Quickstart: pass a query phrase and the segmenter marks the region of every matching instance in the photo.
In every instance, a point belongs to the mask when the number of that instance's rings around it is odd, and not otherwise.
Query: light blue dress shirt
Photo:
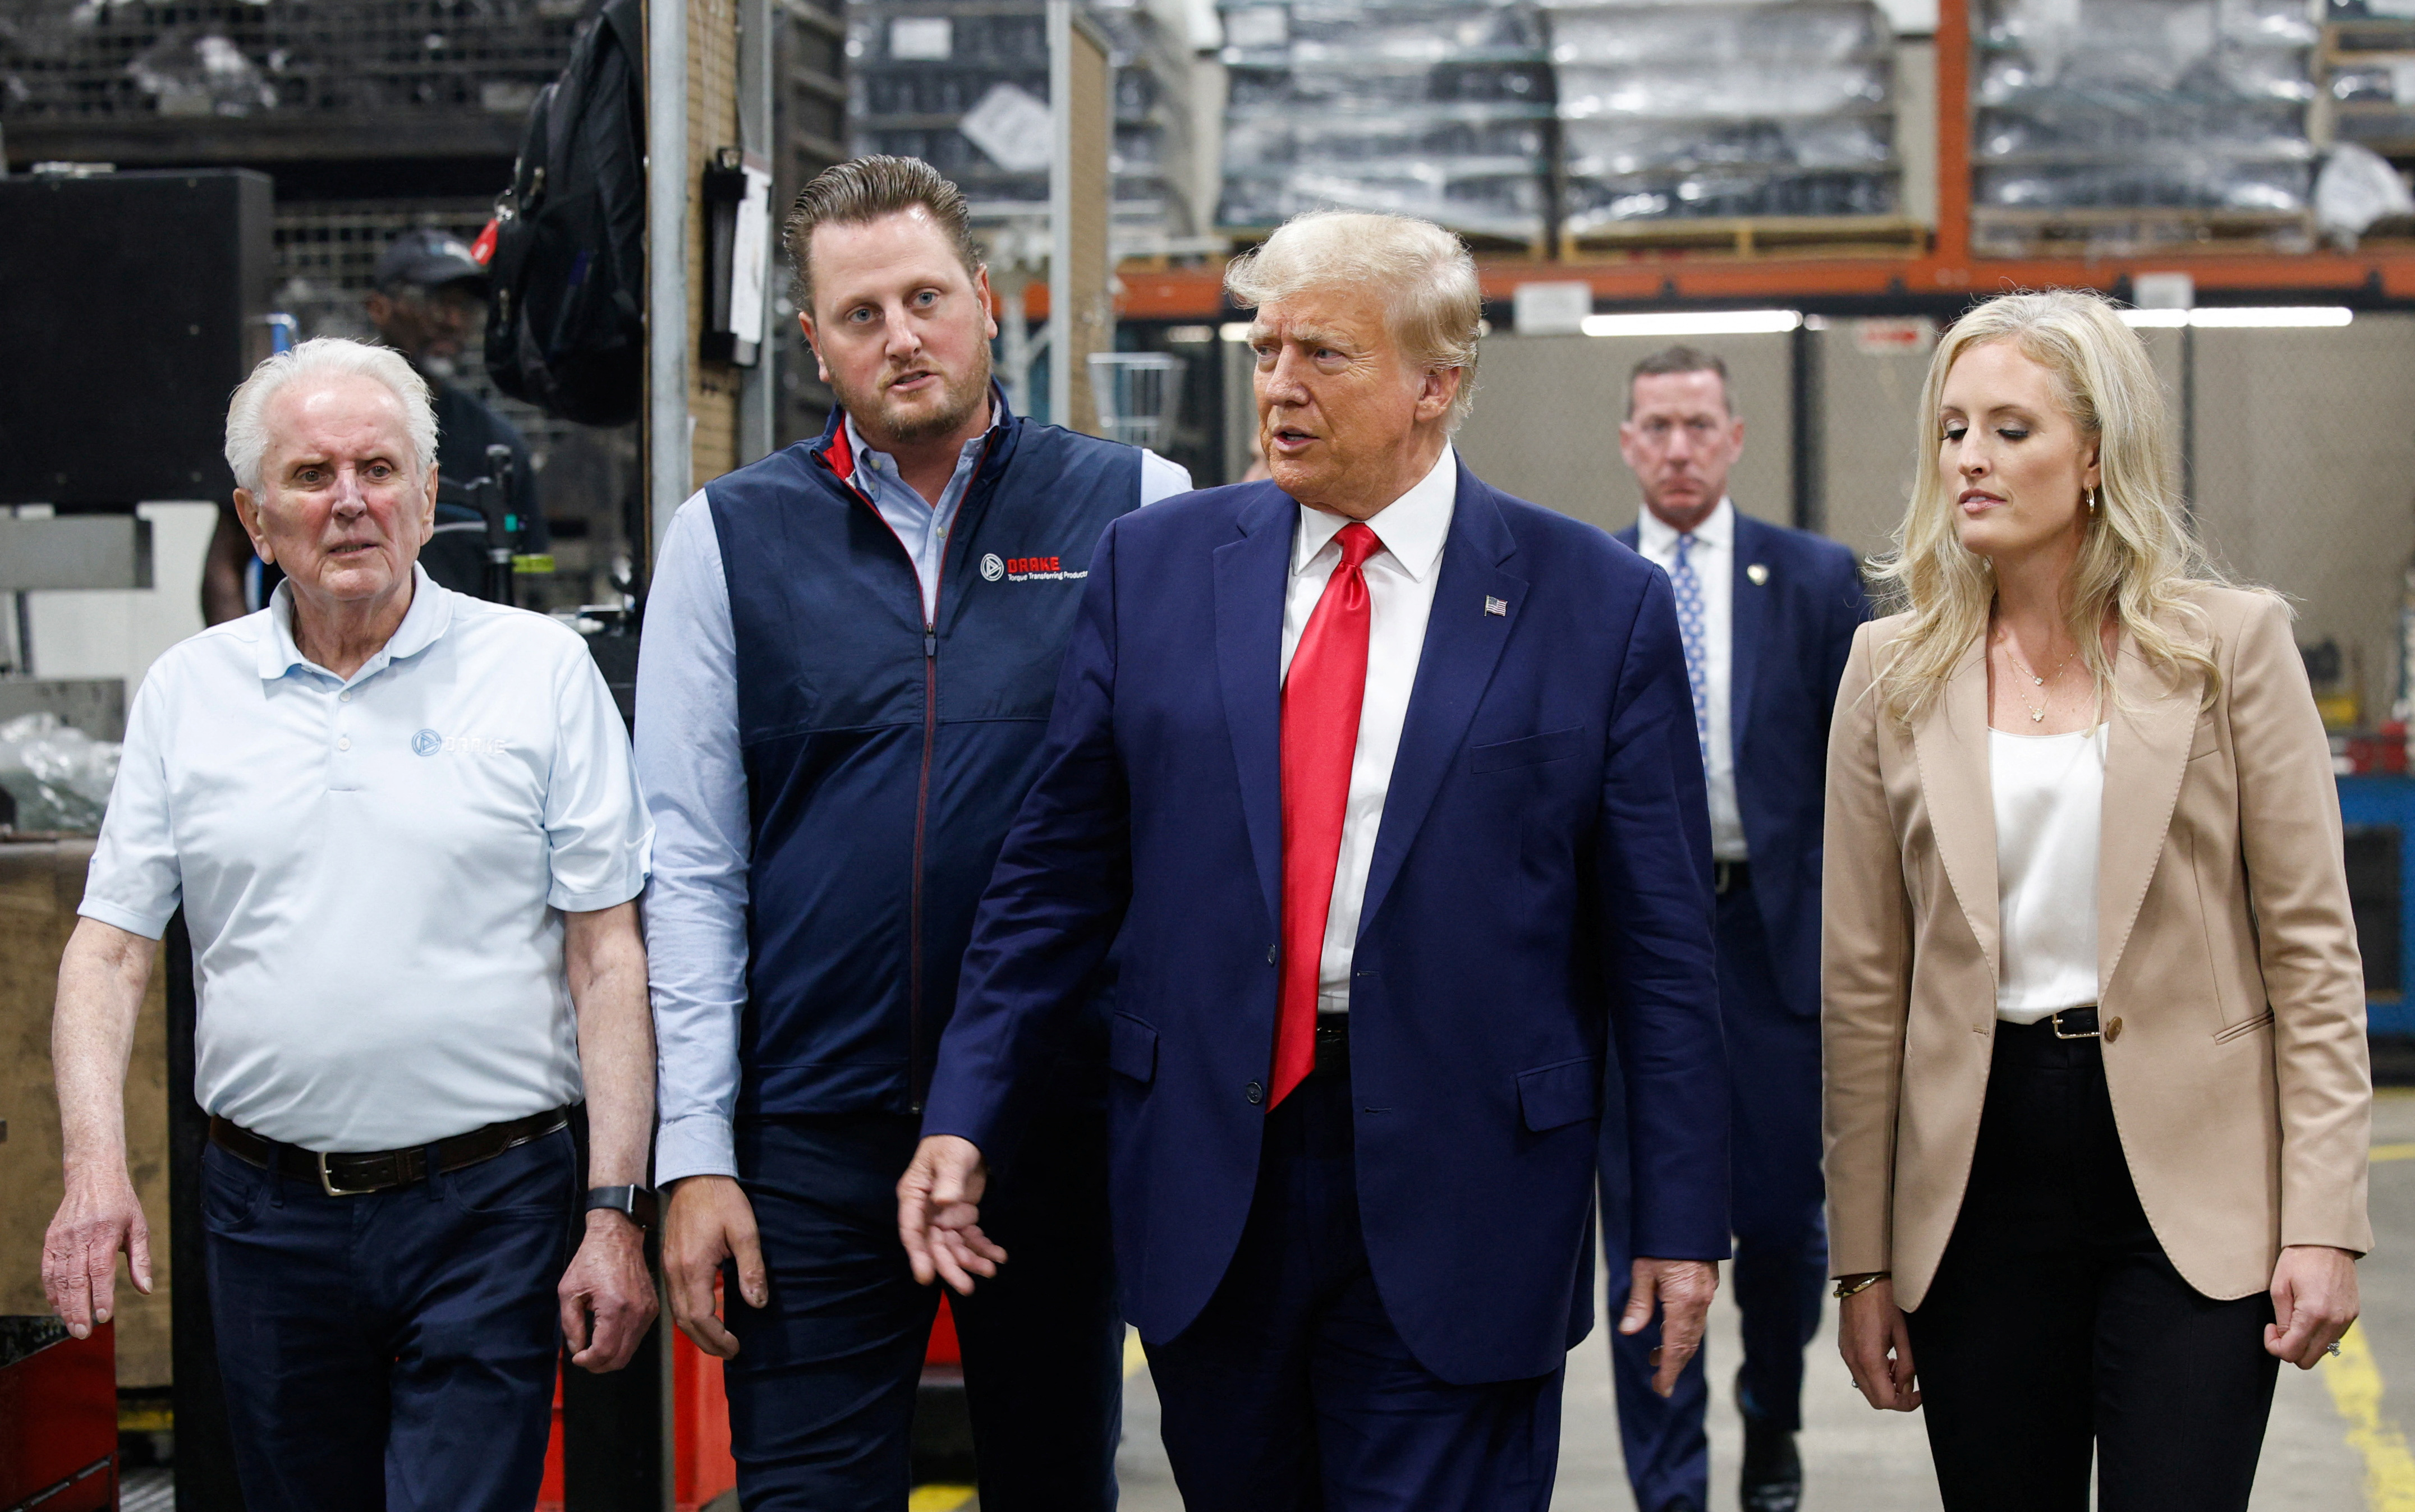
[[[693,1175],[737,1175],[731,1130],[740,1080],[738,1039],[745,991],[749,804],[738,735],[734,632],[718,537],[702,490],[682,504],[667,531],[647,606],[638,686],[637,769],[655,822],[654,868],[644,909],[657,1041],[660,1116],[654,1178],[659,1186]],[[1008,413],[993,391],[994,426],[968,442],[936,505],[902,482],[892,457],[866,447],[849,417],[844,422],[857,467],[855,481],[892,528],[917,568],[927,621],[935,610],[948,535],[985,447]],[[1192,487],[1186,469],[1144,450],[1138,501],[1144,506]]]

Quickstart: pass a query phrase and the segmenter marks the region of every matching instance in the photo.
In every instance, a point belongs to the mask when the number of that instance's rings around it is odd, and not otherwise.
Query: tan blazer
[[[2147,1217],[2178,1272],[2202,1295],[2229,1300],[2266,1289],[2281,1246],[2313,1244],[2365,1252],[2370,1085],[2362,971],[2344,871],[2341,821],[2327,743],[2283,605],[2267,595],[2205,588],[2195,637],[2224,669],[2220,696],[2201,711],[2201,678],[2169,687],[2124,637],[2118,652],[2104,783],[2098,931],[2102,1055],[2122,1146]],[[1972,1163],[1990,1065],[2000,944],[1984,640],[1967,649],[1941,698],[1911,731],[1882,713],[1872,681],[1905,616],[1863,625],[1842,678],[1829,752],[1822,955],[1826,1172],[1832,1274],[1891,1271],[1900,1305],[1920,1304],[1953,1231]]]

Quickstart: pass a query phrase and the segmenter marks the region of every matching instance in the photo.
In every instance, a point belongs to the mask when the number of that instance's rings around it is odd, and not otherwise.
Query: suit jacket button
[[[2117,1015],[2104,1025],[2103,1036],[2108,1042],[2117,1041],[2122,1030],[2122,1020]]]
[[[1260,1082],[1252,1080],[1246,1085],[1244,1094],[1247,1101],[1254,1106],[1260,1104],[1264,1101],[1265,1092],[1263,1085]]]

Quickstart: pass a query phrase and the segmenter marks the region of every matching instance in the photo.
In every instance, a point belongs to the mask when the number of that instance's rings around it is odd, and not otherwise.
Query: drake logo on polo
[[[432,729],[423,728],[414,734],[411,742],[413,753],[424,757],[444,753],[457,753],[479,756],[501,756],[508,753],[508,743],[503,739],[472,736],[443,737]]]
[[[987,554],[981,561],[981,571],[984,579],[993,582],[1002,579],[1011,582],[1075,580],[1087,578],[1087,570],[1064,570],[1061,565],[1061,558],[1057,556],[1028,556],[1002,558],[995,554]]]

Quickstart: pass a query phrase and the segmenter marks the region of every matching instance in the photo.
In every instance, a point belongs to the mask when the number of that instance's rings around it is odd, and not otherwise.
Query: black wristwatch
[[[657,1194],[652,1189],[642,1186],[626,1185],[592,1188],[586,1193],[584,1210],[607,1209],[621,1212],[642,1229],[652,1230],[657,1220]]]

